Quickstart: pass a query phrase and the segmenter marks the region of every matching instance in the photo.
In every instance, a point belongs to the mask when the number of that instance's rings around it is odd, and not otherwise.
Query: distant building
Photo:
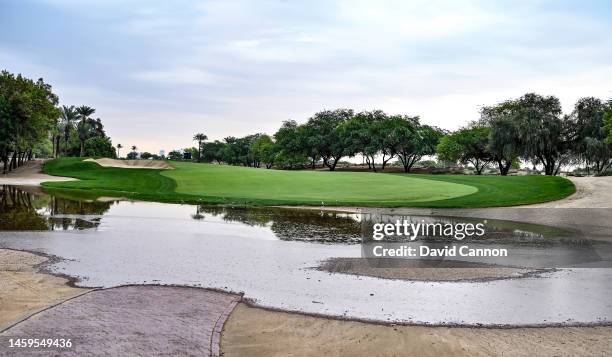
[[[184,152],[183,155],[183,160],[190,160],[192,159],[192,155],[191,152]]]

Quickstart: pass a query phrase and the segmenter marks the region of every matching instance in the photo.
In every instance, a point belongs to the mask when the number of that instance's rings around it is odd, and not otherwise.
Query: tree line
[[[587,97],[579,99],[570,114],[563,115],[559,99],[553,96],[542,96],[531,92],[517,99],[508,100],[496,105],[482,108],[479,120],[444,137],[436,149],[439,159],[466,164],[470,162],[478,175],[489,165],[494,164],[502,175],[507,175],[512,165],[517,164],[519,160],[530,163],[535,167],[541,165],[546,175],[557,175],[565,165],[583,165],[587,170],[597,174],[604,174],[612,165],[612,101],[605,102],[597,98]]]
[[[190,150],[196,161],[212,162],[257,167],[292,169],[309,167],[314,169],[318,163],[333,172],[341,159],[361,155],[371,171],[383,171],[394,158],[408,173],[423,157],[437,155],[438,159],[452,165],[471,165],[478,176],[488,167],[495,166],[501,175],[507,175],[512,167],[518,167],[520,161],[542,166],[546,175],[557,175],[564,165],[582,165],[597,174],[602,174],[612,166],[612,101],[607,102],[592,97],[580,98],[570,114],[564,115],[558,98],[529,93],[517,99],[508,100],[496,105],[482,107],[479,119],[455,131],[449,131],[421,123],[418,116],[389,115],[380,110],[358,112],[348,109],[327,110],[316,113],[302,125],[293,120],[285,121],[273,136],[261,133],[238,138],[231,136],[221,141],[206,142],[206,135],[199,133],[193,136],[199,147]],[[168,156],[172,159],[183,159],[180,152],[174,151]]]
[[[369,168],[374,171],[384,170],[393,157],[401,162],[406,173],[424,156],[433,155],[440,138],[445,135],[444,131],[435,127],[421,124],[419,118],[400,115],[389,115],[379,110],[355,113],[352,109],[338,109],[318,112],[304,124],[299,124],[293,120],[285,121],[273,136],[260,133],[238,138],[231,136],[221,141],[205,142],[200,133],[194,137],[199,146],[194,151],[196,161],[214,162],[255,167],[294,169],[308,167],[315,168],[318,162],[333,172],[342,158],[362,155]],[[170,158],[176,157],[178,152],[171,152]]]
[[[3,164],[3,173],[11,171],[36,156],[98,156],[117,157],[110,139],[106,134],[101,119],[92,117],[96,110],[87,106],[59,106],[59,97],[53,93],[52,87],[41,79],[34,81],[20,75],[15,75],[3,70],[0,74],[0,159]]]

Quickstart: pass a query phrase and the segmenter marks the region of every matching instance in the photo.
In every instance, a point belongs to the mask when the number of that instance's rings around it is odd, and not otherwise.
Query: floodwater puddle
[[[562,269],[537,276],[487,281],[428,281],[389,279],[372,276],[332,273],[316,268],[332,259],[360,259],[367,212],[355,213],[256,207],[227,207],[105,200],[87,201],[46,193],[41,189],[10,187],[2,188],[0,210],[0,247],[39,251],[66,258],[50,267],[56,272],[78,277],[80,286],[108,287],[127,284],[171,284],[206,287],[244,293],[245,297],[262,306],[295,311],[353,318],[410,323],[480,325],[532,325],[605,323],[612,320],[612,305],[607,298],[612,294],[612,270],[605,268],[583,269]],[[523,264],[539,254],[548,257],[571,257],[570,261],[588,265],[590,259],[603,258],[573,254],[581,246],[600,248],[605,242],[594,243],[553,227],[513,222],[488,220],[489,236],[469,244],[509,246],[520,253],[515,263]],[[453,222],[460,218],[430,217],[424,216],[391,216],[384,219],[405,219]],[[369,268],[351,261],[359,270]],[[449,264],[437,264],[447,270]]]

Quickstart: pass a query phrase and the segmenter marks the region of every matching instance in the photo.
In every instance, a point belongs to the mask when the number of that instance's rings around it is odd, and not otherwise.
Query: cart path
[[[241,297],[237,295],[197,288],[169,286],[139,285],[141,286],[125,286],[101,290],[95,290],[34,315],[0,334],[0,337],[55,337],[72,338],[73,348],[61,354],[69,356],[96,355],[182,355],[219,356],[220,335],[225,321]],[[29,350],[30,354],[20,351],[20,356],[39,355],[40,351]],[[0,348],[0,356],[10,355],[15,351],[11,352]]]

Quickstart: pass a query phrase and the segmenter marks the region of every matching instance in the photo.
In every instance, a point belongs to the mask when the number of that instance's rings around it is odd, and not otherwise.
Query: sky
[[[432,0],[414,1],[265,1],[227,1],[0,0],[0,68],[50,82],[63,105],[88,105],[95,108],[113,142],[155,153],[193,146],[192,135],[202,131],[212,140],[261,132],[273,134],[284,120],[304,121],[322,109],[351,108],[357,111],[381,109],[391,114],[419,115],[424,123],[454,130],[478,118],[479,108],[531,92],[558,96],[568,113],[578,98],[592,95],[606,100],[612,96],[612,1],[491,1]]]

